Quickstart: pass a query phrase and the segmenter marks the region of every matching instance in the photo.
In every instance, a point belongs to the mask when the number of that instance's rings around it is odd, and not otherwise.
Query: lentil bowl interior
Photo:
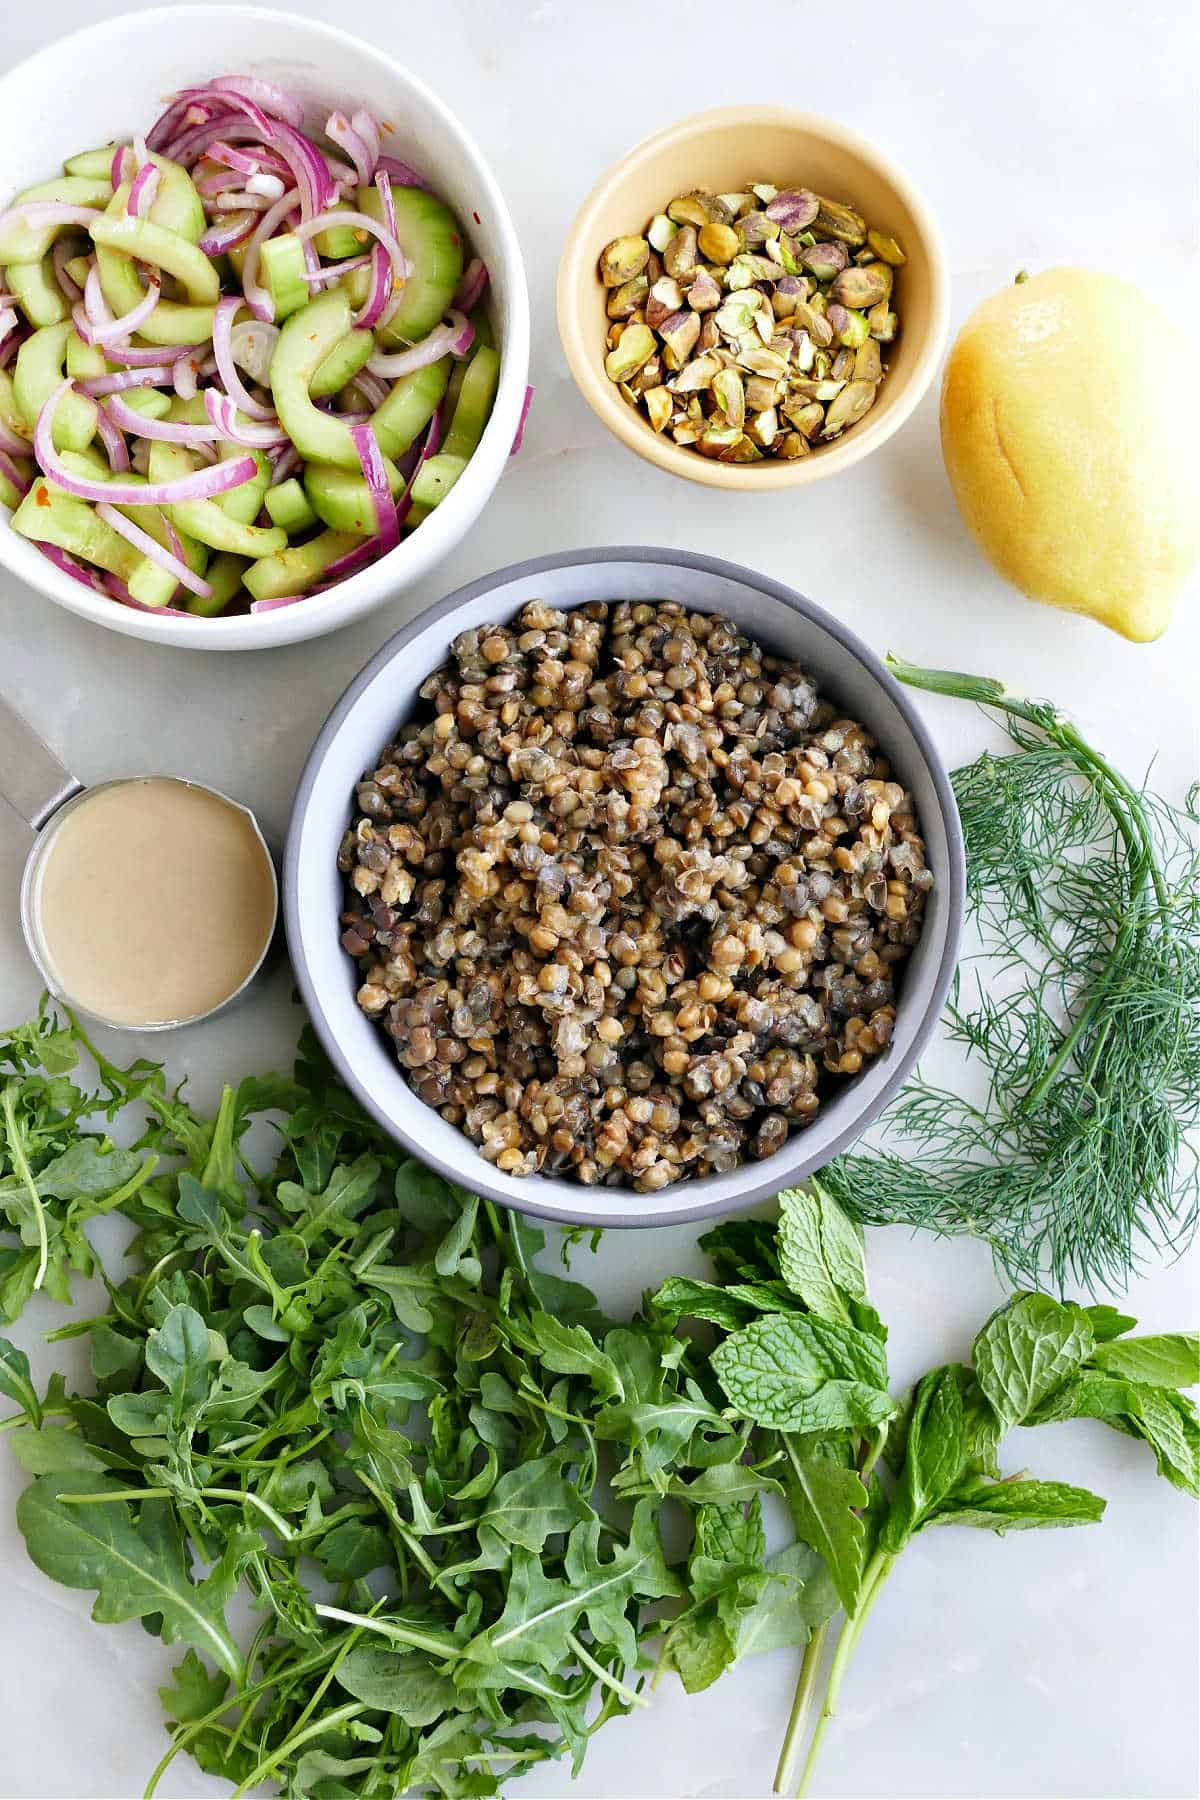
[[[953,968],[962,900],[961,840],[945,774],[907,697],[841,625],[764,577],[678,551],[581,551],[486,578],[451,597],[406,628],[364,671],[327,722],[301,781],[287,852],[285,900],[292,955],[303,995],[335,1065],[385,1128],[463,1186],[537,1214],[589,1223],[656,1223],[716,1213],[776,1191],[802,1177],[854,1139],[908,1072],[936,1018]],[[500,661],[498,636],[480,628],[509,621],[534,602],[571,614],[619,598],[632,604],[598,618],[566,623],[577,643],[602,634],[621,619],[634,634],[647,616],[632,609],[664,600],[699,614],[724,613],[732,626],[787,663],[801,665],[839,719],[859,721],[886,752],[891,769],[862,815],[868,836],[882,821],[876,805],[905,818],[907,803],[895,789],[912,793],[933,885],[925,896],[923,926],[906,964],[893,1030],[889,998],[881,988],[871,997],[878,1004],[839,1009],[841,1031],[801,1049],[805,1028],[812,1026],[812,995],[797,1003],[792,950],[800,947],[787,933],[801,915],[770,923],[731,919],[731,929],[713,931],[711,916],[705,920],[705,953],[689,959],[684,1006],[657,1006],[657,1065],[648,1084],[637,1069],[613,1120],[594,1120],[607,1155],[615,1151],[623,1185],[588,1185],[604,1168],[584,1170],[584,1181],[563,1178],[570,1161],[563,1138],[559,1156],[549,1159],[553,1173],[531,1173],[533,1140],[523,1130],[492,1145],[491,1162],[461,1130],[453,1110],[448,1121],[408,1085],[438,1071],[439,1054],[446,1049],[446,1021],[417,1016],[422,1004],[415,991],[393,1017],[393,1036],[380,1031],[355,999],[363,974],[340,945],[346,901],[337,863],[357,785],[374,769],[383,746],[396,740],[398,721],[432,716],[436,701],[418,699],[418,691],[447,661],[448,645],[457,639],[485,670],[491,655],[499,668],[513,667],[523,652],[505,638],[505,661]],[[588,965],[575,969],[546,939],[522,947],[524,966],[514,972],[539,1023],[545,1015],[535,995],[545,994],[539,979],[566,983],[576,997],[593,1005],[582,1035],[572,1021],[571,994],[552,996],[550,1040],[563,1065],[567,1091],[578,1066],[608,1055],[597,1048],[613,1030],[595,1029],[603,1018],[631,1028],[645,1064],[647,1036],[636,1036],[643,1026],[613,1001],[599,1008]],[[443,913],[443,902],[428,907],[425,924],[435,939],[439,931],[467,933],[468,968],[482,946],[468,934],[494,930],[496,884],[488,859],[466,861],[477,890],[477,918],[463,907],[458,923]],[[642,869],[683,899],[689,886],[709,888],[704,854],[682,864],[672,845],[683,840],[664,828],[660,839],[672,838],[656,858],[651,845]],[[764,1091],[749,1123],[730,1134],[715,1130],[715,1154],[695,1155],[695,1129],[719,1124],[713,1107],[721,1092],[738,1096],[735,1114],[748,1092],[753,1101],[760,1090],[745,1085],[765,1076],[774,1101]],[[632,807],[638,804],[638,785],[661,783],[651,737],[642,736],[621,787]],[[773,960],[764,997],[749,993],[745,983],[722,989],[737,950],[741,962]],[[832,716],[813,712],[810,696],[793,684],[797,736],[813,725],[832,729]],[[630,981],[621,971],[636,967],[646,948],[654,961],[653,943],[619,942],[612,972],[618,981]],[[517,814],[505,824],[504,834],[518,855],[534,821],[523,817],[525,802],[513,789]],[[475,1132],[506,1109],[504,1092],[480,1095]],[[489,1060],[476,1051],[457,1059],[458,1067],[467,1059],[486,1089]],[[532,614],[524,622],[524,632],[561,628],[549,615]],[[664,1136],[678,1151],[687,1142],[679,1180],[670,1155],[659,1155]],[[669,1054],[680,1077],[696,1068],[690,1095],[682,1084],[671,1093]],[[538,921],[549,931],[561,926],[560,943],[568,936],[566,913]],[[825,914],[829,941],[854,922]],[[732,1014],[710,1035],[724,998],[746,1016]],[[733,1041],[733,1058],[747,1055],[761,1066],[749,1073],[737,1061],[725,1068]],[[898,917],[889,938],[885,927],[877,949],[906,935]],[[849,1036],[871,1035],[859,1050],[847,1038],[844,1021],[858,1019]],[[647,990],[644,971],[636,972],[638,1012]],[[459,945],[444,936],[437,950],[454,957]],[[636,691],[622,702],[633,710],[647,703]],[[648,1137],[655,1154],[637,1161],[638,1151]],[[572,930],[587,930],[587,883],[582,927],[571,917]],[[649,971],[652,1003],[662,972]],[[772,762],[770,780],[793,778]],[[584,1118],[564,1120],[577,1131],[587,1132]],[[395,1049],[410,1059],[405,1080]],[[686,666],[689,655],[677,646],[671,651]],[[541,646],[530,640],[527,654],[542,656]],[[900,841],[916,843],[913,830],[905,828]],[[507,1149],[519,1151],[498,1167],[499,1157]],[[879,894],[881,918],[886,919],[886,893]],[[640,1119],[648,1098],[653,1119]],[[584,1154],[593,1161],[597,1134]],[[838,894],[821,895],[837,909]],[[804,1130],[786,1130],[808,1116]],[[664,934],[664,956],[674,948]],[[541,970],[551,964],[559,966],[541,978]]]

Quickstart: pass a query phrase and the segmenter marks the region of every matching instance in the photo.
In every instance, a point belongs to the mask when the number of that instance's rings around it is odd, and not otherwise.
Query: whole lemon
[[[949,356],[941,397],[941,434],[944,460],[960,511],[987,555],[1007,578],[1034,599],[1092,616],[1133,641],[1149,641],[1166,630],[1180,589],[1200,555],[1200,469],[1196,433],[1200,410],[1200,356],[1174,320],[1132,284],[1110,274],[1064,266],[1021,280],[983,302],[963,326]]]

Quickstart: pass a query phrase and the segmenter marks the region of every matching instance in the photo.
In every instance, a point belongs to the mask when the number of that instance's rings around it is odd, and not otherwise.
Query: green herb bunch
[[[1049,703],[1013,696],[992,679],[925,669],[889,657],[894,674],[914,686],[976,702],[1000,715],[1015,746],[1009,755],[986,754],[953,776],[966,847],[968,920],[979,942],[978,954],[960,967],[946,1021],[950,1038],[965,1051],[964,1081],[983,1073],[987,1098],[977,1106],[960,1092],[914,1080],[884,1114],[885,1149],[838,1158],[823,1174],[838,1202],[864,1224],[894,1223],[985,1237],[1011,1279],[1119,1291],[1146,1256],[1185,1246],[1195,1228],[1200,1195],[1194,1133],[1200,1121],[1200,844],[1194,794],[1181,812],[1131,784]]]

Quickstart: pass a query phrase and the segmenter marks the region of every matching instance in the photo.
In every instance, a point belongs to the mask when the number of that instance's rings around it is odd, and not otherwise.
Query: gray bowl
[[[575,551],[523,562],[474,581],[431,607],[383,646],[334,707],[301,774],[284,861],[284,915],[290,954],[302,996],[320,1040],[345,1082],[383,1129],[428,1165],[464,1188],[524,1212],[576,1226],[654,1226],[718,1216],[749,1206],[808,1176],[851,1145],[908,1077],[941,1012],[954,971],[963,912],[965,865],[959,820],[947,773],[910,697],[846,626],[797,593],[739,565],[670,549],[614,547]],[[357,782],[411,711],[422,680],[446,660],[450,641],[462,631],[486,622],[504,622],[535,598],[565,610],[597,600],[675,600],[697,611],[724,613],[764,646],[800,660],[828,695],[877,735],[900,779],[914,794],[935,880],[920,941],[905,967],[893,1043],[770,1158],[645,1194],[621,1187],[586,1186],[547,1176],[512,1177],[493,1168],[470,1141],[411,1092],[381,1030],[356,1007],[357,969],[340,945],[341,880],[335,862]]]

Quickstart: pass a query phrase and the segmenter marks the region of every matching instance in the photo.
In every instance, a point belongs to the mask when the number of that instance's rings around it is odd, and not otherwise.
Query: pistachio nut
[[[807,189],[789,189],[778,192],[765,206],[766,216],[778,223],[782,230],[790,234],[805,230],[817,218],[820,208],[820,202],[817,196]]]
[[[662,253],[662,260],[665,273],[676,278],[688,274],[695,266],[698,259],[696,227],[685,224],[675,232]]]
[[[681,370],[695,347],[700,333],[700,320],[696,312],[680,310],[663,321],[657,328],[663,345],[663,356],[668,368],[675,372]]]
[[[685,421],[672,427],[672,436],[675,442],[684,446],[696,445],[702,433],[702,427],[689,420]]]
[[[727,299],[714,316],[719,330],[729,338],[751,330],[760,297],[756,290]]]
[[[877,395],[877,386],[874,382],[856,380],[848,383],[830,404],[826,413],[824,437],[829,438],[859,421],[874,403]]]
[[[649,291],[645,307],[646,323],[656,330],[663,322],[683,306],[683,295],[680,286],[673,278],[664,275]]]
[[[650,246],[646,238],[638,236],[627,236],[613,240],[602,252],[599,265],[601,279],[606,287],[620,287],[642,272],[650,255]]]
[[[704,314],[701,329],[696,348],[697,354],[704,355],[716,348],[720,341],[720,335],[713,312],[709,311]]]
[[[772,265],[770,279],[777,279],[776,270],[784,265],[780,238],[773,238],[767,240],[762,248],[764,256]]]
[[[789,357],[773,346],[766,347],[755,346],[742,353],[739,359],[742,365],[746,370],[774,381],[780,380],[787,374]]]
[[[867,316],[870,335],[878,341],[886,343],[894,340],[898,327],[898,320],[895,312],[888,310],[887,302],[881,302],[869,310]]]
[[[824,424],[825,412],[821,404],[813,400],[804,400],[797,396],[786,403],[782,409],[785,417],[796,430],[807,439],[812,439],[820,432]]]
[[[648,240],[653,250],[661,254],[665,249],[678,229],[677,225],[664,214],[657,214],[651,221],[646,234]]]
[[[761,413],[775,406],[780,397],[781,382],[767,377],[755,375],[750,377],[745,386],[745,407],[753,413]]]
[[[817,228],[822,230],[830,237],[854,246],[864,244],[867,239],[867,228],[865,220],[850,207],[821,197],[816,222]]]
[[[809,285],[804,277],[786,274],[778,278],[771,296],[772,306],[777,318],[783,319],[793,316],[799,303],[803,303],[806,299]]]
[[[672,416],[674,407],[673,398],[665,386],[655,386],[645,391],[642,396],[651,425],[656,433],[661,433],[666,427]]]
[[[854,363],[855,352],[849,349],[841,349],[834,358],[830,372],[831,377],[844,382],[851,379]]]
[[[752,184],[751,191],[761,204],[765,206],[775,197],[779,190],[774,185],[766,183]]]
[[[762,452],[744,432],[737,442],[722,460],[734,463],[747,463],[762,460]]]
[[[645,304],[649,291],[649,285],[644,274],[640,274],[616,288],[610,289],[606,308],[608,316],[615,319],[625,319],[630,317],[637,309]]]
[[[833,359],[828,350],[821,347],[814,352],[812,367],[810,372],[813,379],[820,380],[826,379],[830,374]]]
[[[654,334],[644,323],[626,325],[616,346],[606,358],[605,367],[609,379],[615,382],[626,381],[655,355],[658,348]]]
[[[821,241],[802,247],[800,254],[803,265],[819,283],[830,282],[848,266],[849,258],[844,245],[834,242]]]
[[[711,391],[729,426],[742,427],[745,419],[746,403],[746,392],[740,375],[735,368],[723,368],[713,380]]]
[[[769,239],[780,235],[781,226],[764,212],[755,210],[745,214],[738,222],[738,228],[744,248],[756,249]]]
[[[827,310],[827,318],[839,343],[844,347],[853,348],[864,341],[871,331],[865,315],[833,302]]]
[[[811,454],[809,443],[800,433],[792,431],[784,434],[777,439],[773,447],[773,455],[786,460],[794,460]]]
[[[772,406],[756,413],[746,424],[745,433],[752,443],[765,450],[772,446],[779,431],[778,414]]]
[[[779,238],[773,241],[777,247],[780,263],[788,275],[800,276],[804,274],[803,252],[806,246],[804,241],[781,234]]]
[[[722,287],[706,267],[701,266],[696,271],[687,293],[687,303],[694,311],[709,311],[721,305]]]
[[[882,269],[883,265],[872,263],[861,267],[847,267],[836,276],[830,288],[831,298],[847,307],[864,310],[888,298],[890,284],[884,276],[876,271]]]
[[[662,357],[656,354],[644,365],[631,380],[629,385],[638,393],[643,393],[661,384],[664,379],[664,366]]]
[[[701,453],[714,459],[731,460],[731,452],[741,441],[743,434],[740,426],[714,426],[707,428],[697,442],[697,447]]]
[[[869,338],[854,351],[853,379],[877,382],[882,378],[882,363],[878,343],[874,338]]]
[[[667,208],[668,218],[680,225],[689,225],[697,229],[710,222],[711,214],[707,201],[708,197],[697,193],[677,197]]]
[[[619,391],[624,401],[630,406],[636,410],[639,403],[639,394],[632,386],[626,383],[619,383]]]
[[[738,218],[754,208],[754,197],[748,192],[722,193],[718,198],[734,219]]]
[[[882,261],[895,267],[906,263],[906,256],[895,238],[885,233],[872,229],[867,232],[867,242],[870,247]]]
[[[720,265],[729,265],[738,254],[740,243],[738,232],[728,223],[707,223],[698,230],[698,246],[700,253],[707,261]]]
[[[687,394],[707,390],[722,366],[713,353],[693,358],[668,384],[675,394]]]

